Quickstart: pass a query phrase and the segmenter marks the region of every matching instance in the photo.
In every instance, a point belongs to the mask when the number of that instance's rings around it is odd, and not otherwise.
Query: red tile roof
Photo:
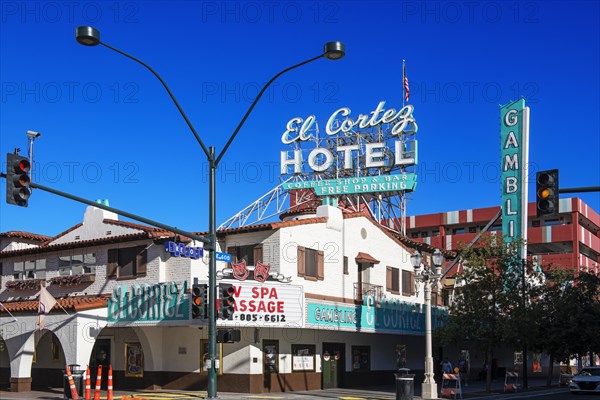
[[[70,297],[58,299],[57,304],[53,307],[52,312],[65,312],[60,309],[61,306],[67,310],[82,311],[86,310],[106,307],[108,302],[109,295],[103,295],[99,296],[88,296]],[[4,313],[7,310],[12,313],[25,312],[38,312],[39,301],[36,299],[34,300],[16,301],[6,302],[2,302],[3,307],[0,307],[0,313]]]
[[[381,262],[373,257],[369,253],[359,252],[355,258],[356,261],[359,262],[365,262],[369,263],[378,264]]]
[[[23,255],[44,253],[63,250],[101,245],[115,243],[147,239],[156,239],[158,236],[154,234],[145,232],[141,232],[132,234],[105,237],[80,241],[46,245],[18,250],[13,250],[0,252],[0,259]]]
[[[0,233],[0,237],[19,238],[37,241],[42,242],[49,240],[51,237],[39,234],[23,231],[7,231],[9,232],[4,232]]]

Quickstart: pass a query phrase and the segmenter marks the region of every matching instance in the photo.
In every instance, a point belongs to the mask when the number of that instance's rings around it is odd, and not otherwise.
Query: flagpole
[[[402,104],[403,108],[405,105],[405,100],[406,96],[405,91],[405,87],[404,83],[406,78],[405,65],[405,59],[403,59],[402,62]]]
[[[0,306],[2,306],[6,311],[13,319],[14,321],[18,321],[17,320],[14,316],[3,303],[0,302]]]
[[[57,304],[68,316],[70,316],[72,315],[68,313],[65,308],[61,305],[60,304],[58,301]]]

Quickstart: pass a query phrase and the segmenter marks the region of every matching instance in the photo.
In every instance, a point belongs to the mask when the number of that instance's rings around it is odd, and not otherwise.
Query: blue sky
[[[500,205],[500,166],[499,106],[524,96],[531,111],[530,161],[532,170],[559,168],[561,188],[600,185],[600,62],[600,5],[594,1],[461,2],[411,1],[383,2],[349,1],[164,2],[160,1],[78,2],[2,1],[0,36],[0,148],[3,172],[6,168],[4,154],[19,146],[26,155],[26,130],[42,132],[35,144],[34,181],[90,199],[107,198],[112,206],[186,230],[207,231],[207,163],[204,154],[160,83],[145,68],[104,47],[83,47],[75,41],[75,27],[91,24],[100,30],[102,40],[147,62],[166,80],[206,144],[221,149],[263,83],[284,68],[319,54],[325,41],[343,40],[348,55],[340,61],[319,60],[282,76],[259,103],[222,160],[217,176],[217,223],[222,222],[278,184],[279,151],[288,149],[279,141],[289,118],[314,114],[322,123],[339,107],[349,106],[354,114],[371,112],[382,99],[396,109],[402,105],[402,59],[406,59],[414,114],[419,126],[419,184],[408,205],[408,215]],[[0,231],[19,230],[54,235],[81,221],[86,205],[35,190],[26,209],[0,203]],[[600,193],[580,194],[591,207],[600,210]],[[529,198],[534,200],[532,183]]]

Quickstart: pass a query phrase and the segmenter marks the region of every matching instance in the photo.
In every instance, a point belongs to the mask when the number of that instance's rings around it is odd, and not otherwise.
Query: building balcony
[[[83,284],[87,283],[91,283],[95,281],[95,273],[90,274],[81,274],[75,275],[57,276],[50,279],[49,282],[51,285],[68,286]]]
[[[39,290],[42,282],[45,282],[45,279],[17,279],[15,280],[10,280],[5,283],[5,288],[9,290]]]
[[[364,283],[354,282],[354,297],[355,301],[362,302],[364,296],[368,295],[373,296],[376,302],[380,302],[383,296],[383,286],[379,285],[376,285],[368,283]]]

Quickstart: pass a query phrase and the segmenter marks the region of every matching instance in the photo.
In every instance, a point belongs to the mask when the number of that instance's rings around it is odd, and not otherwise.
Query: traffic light
[[[224,319],[232,319],[233,314],[235,310],[235,304],[234,289],[232,284],[221,283],[219,286],[219,299],[220,303],[219,314],[219,318]]]
[[[29,187],[30,185],[30,179],[28,175],[30,168],[30,164],[27,157],[21,156],[17,154],[8,153],[7,156],[6,192],[6,199],[7,203],[19,206],[27,207],[29,198],[31,194]]]
[[[230,343],[239,342],[241,337],[241,331],[238,329],[218,329],[217,332],[217,343]]]
[[[192,289],[192,319],[206,319],[208,310],[207,305],[208,305],[207,300],[207,291],[208,287],[207,284],[193,284]]]
[[[545,216],[556,216],[559,211],[559,190],[558,169],[537,172],[536,179],[536,201],[537,215],[538,217]]]

